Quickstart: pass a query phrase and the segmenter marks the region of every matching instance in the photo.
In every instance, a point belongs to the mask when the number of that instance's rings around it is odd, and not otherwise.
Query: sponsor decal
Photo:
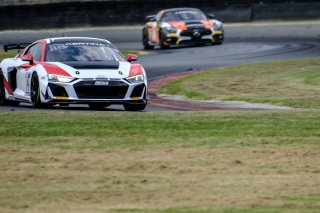
[[[104,47],[108,47],[108,45],[104,43],[92,42],[68,42],[66,43],[53,43],[49,45],[50,51],[55,51],[59,50],[66,49],[69,47],[76,46],[87,46]]]
[[[105,86],[109,85],[109,81],[104,81],[98,80],[100,81],[95,81],[95,85],[100,86]]]

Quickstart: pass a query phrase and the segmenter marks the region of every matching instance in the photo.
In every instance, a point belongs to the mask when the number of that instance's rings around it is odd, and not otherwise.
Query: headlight
[[[73,80],[75,79],[72,77],[65,76],[52,74],[49,74],[48,77],[49,81],[58,82],[68,83],[72,81]]]
[[[165,27],[166,31],[169,33],[176,33],[177,31],[177,29],[171,26],[167,26],[169,27]]]
[[[216,21],[215,22],[214,29],[215,31],[219,30],[223,30],[223,26],[222,22]]]
[[[140,83],[144,82],[144,76],[142,75],[136,75],[138,76],[134,76],[126,79],[131,83]]]

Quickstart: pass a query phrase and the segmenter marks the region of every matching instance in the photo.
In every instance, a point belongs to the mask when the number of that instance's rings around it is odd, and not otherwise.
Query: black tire
[[[160,42],[159,40],[159,45],[161,49],[169,49],[170,47],[170,45],[164,43],[165,36],[161,31],[159,32],[159,36]]]
[[[6,99],[5,94],[4,78],[2,73],[0,71],[0,105],[5,106],[18,106],[19,104],[19,102],[15,101],[11,101]]]
[[[91,103],[89,104],[88,104],[90,109],[95,110],[100,110],[106,107],[110,106],[110,104],[104,103]]]
[[[59,106],[69,106],[69,104],[67,103],[60,103]]]
[[[125,104],[123,105],[126,111],[141,111],[145,109],[146,105],[146,103],[144,104]]]
[[[214,37],[214,42],[212,42],[212,45],[219,45],[223,44],[224,40],[222,40],[216,41],[219,39],[215,38]]]
[[[33,106],[36,107],[40,107],[42,106],[41,102],[40,93],[40,89],[39,80],[37,74],[38,73],[33,73],[32,75],[30,89],[31,101]]]
[[[223,42],[212,42],[212,45],[222,45]]]
[[[153,49],[154,47],[153,45],[149,45],[148,40],[148,33],[146,29],[144,27],[143,31],[142,35],[143,33],[143,39],[142,37],[143,41],[143,46],[145,50]]]

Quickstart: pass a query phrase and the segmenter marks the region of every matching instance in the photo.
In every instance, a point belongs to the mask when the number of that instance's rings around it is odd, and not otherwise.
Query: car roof
[[[200,11],[202,11],[196,8],[182,7],[184,8],[171,8],[163,10],[161,11],[165,12],[180,11],[191,10]]]
[[[51,43],[57,43],[74,42],[99,42],[111,44],[112,43],[105,39],[104,39],[88,37],[54,37],[56,38],[51,38],[45,39],[48,44]]]

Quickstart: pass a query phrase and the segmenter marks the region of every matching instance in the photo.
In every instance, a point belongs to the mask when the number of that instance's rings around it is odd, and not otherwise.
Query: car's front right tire
[[[142,104],[133,104],[127,103],[123,105],[125,110],[128,111],[141,111],[145,109],[146,105],[146,103]]]
[[[143,41],[143,46],[145,50],[153,49],[154,47],[153,45],[149,45],[148,34],[147,30],[146,29],[145,27],[143,30],[143,39],[142,37]]]

